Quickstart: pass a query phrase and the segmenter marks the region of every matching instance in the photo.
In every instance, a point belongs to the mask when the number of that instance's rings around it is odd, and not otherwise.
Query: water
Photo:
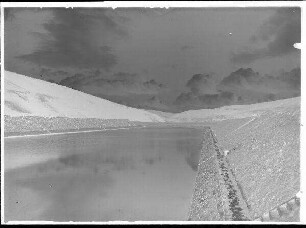
[[[9,139],[5,139],[5,194],[5,221],[15,220],[32,221],[105,221],[122,220],[126,221],[153,220],[163,221],[186,220],[191,201],[201,147],[202,135],[200,130],[189,128],[145,128],[141,129],[125,129],[113,131],[33,137]]]

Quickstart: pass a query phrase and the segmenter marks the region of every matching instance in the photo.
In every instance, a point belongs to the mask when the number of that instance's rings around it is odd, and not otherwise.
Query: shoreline
[[[26,137],[37,137],[41,136],[56,135],[72,134],[83,133],[98,132],[114,130],[126,129],[130,129],[130,127],[121,127],[117,128],[111,128],[107,129],[91,130],[79,131],[61,132],[47,133],[37,134],[19,135],[5,136],[2,138],[7,139],[19,138]],[[142,128],[144,127],[140,127],[138,128]]]
[[[73,131],[66,131],[52,132],[44,131],[44,133],[38,133],[36,132],[32,134],[27,134],[27,132],[12,132],[15,133],[19,134],[17,135],[9,135],[5,136],[5,134],[9,133],[11,132],[4,133],[4,137],[2,138],[6,139],[10,139],[26,137],[33,137],[44,136],[57,135],[72,134],[81,133],[100,132],[114,130],[132,129],[147,128],[157,127],[158,128],[169,127],[169,125],[172,127],[194,128],[198,128],[202,129],[207,127],[206,125],[192,126],[187,127],[183,125],[179,124],[174,124],[172,123],[168,125],[163,125],[165,124],[160,125],[156,125],[156,126],[149,124],[145,123],[148,125],[135,126],[117,127],[100,129],[96,129],[82,130],[81,128],[79,132],[77,129],[70,129]],[[21,133],[25,133],[26,134],[21,134]]]

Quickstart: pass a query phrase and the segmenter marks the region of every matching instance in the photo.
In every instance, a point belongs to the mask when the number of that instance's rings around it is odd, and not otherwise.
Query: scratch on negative
[[[252,119],[239,127],[233,131],[233,132],[245,126],[251,122],[255,120],[256,117],[253,117]]]

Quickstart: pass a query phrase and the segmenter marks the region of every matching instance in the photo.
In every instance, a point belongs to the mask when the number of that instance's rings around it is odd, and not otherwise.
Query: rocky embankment
[[[256,218],[260,217],[291,199],[300,191],[300,112],[299,107],[289,107],[285,109],[269,111],[253,117],[232,121],[228,120],[213,124],[211,126],[218,140],[218,147],[223,151],[228,151],[227,159],[244,194],[252,218]],[[299,216],[298,215],[294,217],[298,222]]]
[[[189,216],[189,220],[198,221],[234,221],[251,220],[247,206],[242,194],[222,151],[218,148],[216,139],[209,127],[204,134],[204,138],[202,148],[195,185]]]
[[[4,120],[4,132],[5,136],[19,135],[32,134],[51,133],[56,132],[79,131],[79,130],[108,129],[122,127],[134,127],[141,126],[141,124],[136,122],[132,122],[128,120],[122,119],[109,119],[87,118],[78,118],[56,117],[51,117],[29,116],[13,117],[5,115]]]
[[[203,140],[201,153],[198,168],[190,210],[188,216],[190,221],[218,221],[229,220],[229,213],[228,206],[225,202],[226,190],[223,181],[219,172],[219,166],[216,152],[214,146],[210,129],[206,128],[203,135]]]
[[[297,186],[287,186],[287,188],[282,188],[283,184],[279,179],[271,183],[264,186],[261,183],[266,180],[260,178],[263,176],[257,176],[258,185],[254,190],[259,195],[253,195],[254,199],[250,198],[250,192],[246,191],[248,182],[243,182],[237,174],[237,167],[233,166],[233,162],[229,157],[230,152],[221,147],[214,134],[210,128],[205,128],[204,137],[202,148],[194,190],[192,201],[189,213],[189,220],[198,221],[240,221],[247,220],[252,221],[275,222],[299,222],[300,196],[296,194],[299,190]],[[263,201],[258,193],[265,192],[275,195],[264,195],[265,204],[261,204]],[[272,185],[279,180],[279,187]],[[280,196],[285,196],[282,198],[277,198],[279,201],[273,200]],[[289,173],[279,174],[280,175],[291,175]],[[283,170],[287,166],[283,164]],[[242,162],[241,158],[237,163]],[[246,173],[243,175],[251,175]],[[254,160],[249,161],[254,163]],[[277,165],[277,160],[274,164]],[[297,189],[290,189],[295,187]],[[261,206],[260,210],[257,209]],[[292,179],[286,181],[292,181]]]

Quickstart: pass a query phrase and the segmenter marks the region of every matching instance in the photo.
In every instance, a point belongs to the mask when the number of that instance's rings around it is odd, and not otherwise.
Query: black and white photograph
[[[193,2],[175,5],[170,2],[150,3],[97,2],[93,3],[27,3],[19,4],[1,3],[1,221],[5,224],[92,224],[135,224],[142,223],[205,224],[209,223],[236,224],[300,224],[306,222],[302,212],[305,187],[302,180],[302,110],[302,54],[302,30],[305,14],[304,1],[289,1],[269,3],[262,1],[233,3]]]

